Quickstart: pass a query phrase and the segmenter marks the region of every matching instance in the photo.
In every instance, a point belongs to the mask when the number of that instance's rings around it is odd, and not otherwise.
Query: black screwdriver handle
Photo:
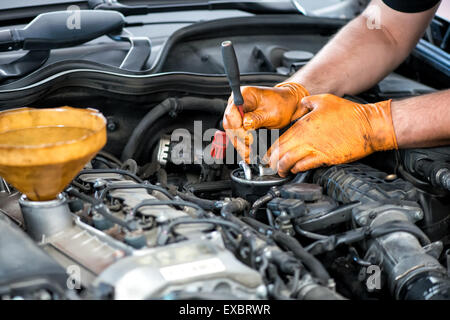
[[[240,88],[240,73],[237,59],[235,51],[233,45],[231,41],[225,41],[221,43],[222,51],[222,55],[226,73],[233,95],[234,99],[234,103],[236,106],[240,106],[244,104],[244,100]]]

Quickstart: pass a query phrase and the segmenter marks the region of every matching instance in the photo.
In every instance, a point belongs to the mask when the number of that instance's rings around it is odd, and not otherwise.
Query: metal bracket
[[[259,177],[275,175],[276,171],[272,170],[267,164],[263,163],[261,159],[257,156],[254,160],[255,163],[248,164],[244,161],[243,160],[239,162],[239,165],[244,172],[245,179],[248,180],[252,180],[253,176],[253,172],[257,173]]]
[[[121,69],[133,71],[141,71],[150,56],[151,52],[151,40],[147,37],[134,37],[131,33],[124,29],[121,34],[117,35],[110,36],[113,40],[118,41],[125,41],[130,42],[131,46],[127,54],[122,62],[120,66]]]
[[[1,177],[0,178],[0,192],[4,192],[8,194],[9,195],[11,194],[11,190],[7,182]]]

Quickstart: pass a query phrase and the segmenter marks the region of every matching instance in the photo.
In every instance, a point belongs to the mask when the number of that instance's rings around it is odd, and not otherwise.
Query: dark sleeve
[[[413,13],[425,11],[432,8],[433,7],[437,4],[438,4],[440,0],[383,0],[384,3],[391,8],[398,11],[408,13]]]

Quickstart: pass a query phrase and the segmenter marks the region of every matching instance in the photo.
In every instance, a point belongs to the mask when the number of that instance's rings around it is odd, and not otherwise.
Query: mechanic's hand
[[[252,137],[248,130],[254,130],[263,127],[270,129],[276,129],[285,127],[294,120],[304,115],[308,110],[301,106],[300,100],[308,94],[307,90],[302,86],[296,83],[282,83],[274,87],[242,87],[241,90],[244,100],[244,105],[242,106],[244,113],[243,119],[237,107],[233,102],[233,96],[230,97],[223,119],[223,126],[226,131],[229,138],[236,149],[243,159],[249,162],[249,145],[253,142]]]
[[[319,167],[355,161],[376,151],[398,148],[391,116],[391,100],[384,101],[373,104],[360,104],[329,94],[304,97],[301,102],[302,106],[311,111],[300,119],[275,142],[268,151],[263,160],[269,161],[272,169],[277,170],[280,176],[286,176],[289,172],[296,173]]]

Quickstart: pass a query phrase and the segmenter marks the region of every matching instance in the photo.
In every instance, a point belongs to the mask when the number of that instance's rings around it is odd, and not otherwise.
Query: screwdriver
[[[244,100],[242,94],[240,90],[240,73],[237,59],[235,51],[233,45],[231,41],[223,41],[221,45],[222,55],[225,70],[233,96],[234,103],[237,107],[243,120],[244,114],[243,108]],[[223,159],[227,145],[228,141],[225,132],[219,130],[215,133],[214,137],[211,150],[211,156],[216,159]]]
[[[244,101],[240,88],[240,73],[237,59],[235,51],[233,45],[231,41],[224,41],[221,45],[222,50],[222,54],[225,70],[233,96],[234,103],[237,107],[240,113],[242,118],[244,117],[243,107]]]

